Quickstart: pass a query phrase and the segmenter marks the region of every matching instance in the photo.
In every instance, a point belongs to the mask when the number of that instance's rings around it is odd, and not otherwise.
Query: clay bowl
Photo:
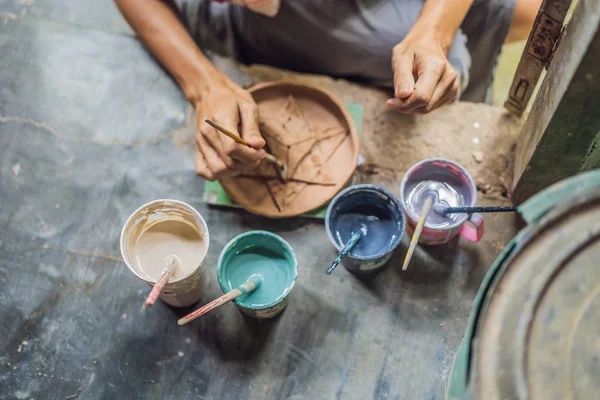
[[[359,143],[355,125],[352,117],[342,102],[332,94],[324,90],[304,84],[282,81],[276,81],[258,84],[249,90],[258,106],[259,112],[259,117],[280,111],[290,95],[294,96],[297,103],[302,109],[309,125],[314,126],[314,122],[325,124],[329,126],[338,126],[348,130],[348,134],[345,139],[332,155],[327,162],[332,171],[335,184],[330,186],[316,185],[308,185],[303,190],[293,201],[279,212],[269,193],[267,186],[257,178],[241,177],[227,177],[219,180],[224,190],[234,201],[248,212],[272,218],[282,218],[298,216],[316,209],[326,204],[342,189],[349,183],[355,171],[359,148]]]

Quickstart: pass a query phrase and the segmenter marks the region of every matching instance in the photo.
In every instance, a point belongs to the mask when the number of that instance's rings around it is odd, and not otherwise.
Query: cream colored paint
[[[165,266],[165,256],[175,255],[181,260],[181,264],[175,270],[168,282],[172,282],[183,278],[195,270],[204,258],[206,244],[201,234],[190,224],[177,220],[166,220],[155,223],[143,232],[133,246],[133,257],[135,265],[155,282]]]

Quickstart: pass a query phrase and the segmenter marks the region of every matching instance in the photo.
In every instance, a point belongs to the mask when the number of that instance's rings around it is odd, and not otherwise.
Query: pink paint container
[[[476,186],[472,178],[465,168],[450,160],[440,158],[424,159],[411,167],[404,176],[400,189],[401,204],[407,217],[407,230],[412,233],[416,227],[423,204],[426,193],[434,193],[436,197],[435,202],[450,206],[474,206],[477,199],[477,191]],[[471,242],[479,242],[484,232],[483,217],[479,214],[453,214],[446,216],[437,213],[432,209],[427,217],[419,242],[428,245],[437,245],[446,243],[458,235],[462,236]]]
[[[122,257],[130,271],[137,277],[152,286],[156,283],[157,276],[152,278],[146,274],[135,259],[134,248],[141,235],[153,225],[160,222],[172,220],[186,223],[195,229],[202,236],[204,250],[200,252],[196,268],[188,272],[181,278],[174,281],[171,279],[165,286],[159,297],[167,304],[177,307],[184,307],[196,303],[202,295],[200,283],[204,270],[204,265],[209,246],[209,235],[207,226],[201,215],[191,206],[181,201],[166,199],[160,199],[146,204],[137,209],[127,220],[122,230],[120,241]]]

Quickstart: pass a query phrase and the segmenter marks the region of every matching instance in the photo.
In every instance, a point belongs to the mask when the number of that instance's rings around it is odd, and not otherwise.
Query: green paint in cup
[[[296,255],[290,245],[280,237],[272,233],[264,231],[250,231],[236,237],[227,244],[221,253],[218,263],[217,278],[223,292],[226,293],[237,287],[255,275],[262,275],[262,283],[257,289],[250,293],[244,294],[233,301],[245,314],[257,318],[270,318],[280,313],[284,308],[298,276]]]

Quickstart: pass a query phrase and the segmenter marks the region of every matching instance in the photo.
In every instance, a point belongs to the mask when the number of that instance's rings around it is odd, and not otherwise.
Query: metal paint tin
[[[185,222],[193,227],[200,233],[204,240],[204,254],[198,261],[197,267],[181,279],[168,282],[160,295],[160,299],[171,306],[184,307],[196,303],[202,295],[201,288],[199,284],[204,271],[204,265],[209,246],[209,235],[207,226],[201,215],[192,207],[184,202],[168,199],[160,199],[145,204],[132,213],[126,222],[121,232],[120,243],[122,257],[130,271],[137,277],[152,286],[156,281],[139,268],[133,260],[132,247],[144,231],[156,223],[167,220],[176,220]]]
[[[498,400],[503,399],[596,399],[600,390],[599,370],[600,282],[600,269],[597,261],[600,256],[600,170],[579,175],[556,184],[534,196],[518,209],[527,224],[507,246],[488,271],[475,298],[466,331],[452,367],[446,398],[451,400],[468,399]]]
[[[474,206],[477,199],[477,191],[476,186],[472,178],[465,168],[450,160],[440,158],[424,159],[412,166],[405,175],[401,183],[400,196],[403,208],[408,220],[408,231],[413,232],[419,219],[419,215],[422,205],[415,204],[415,197],[411,195],[420,183],[428,181],[435,181],[447,186],[459,197],[459,203],[455,206]],[[426,220],[419,242],[424,244],[435,245],[446,243],[459,234],[469,240],[475,242],[480,240],[484,232],[483,223],[483,217],[479,214],[463,214],[457,216],[452,222],[441,226],[432,223]]]
[[[378,214],[377,219],[386,222],[385,232],[389,232],[381,240],[379,236],[374,239],[382,244],[371,253],[367,251],[366,247],[360,248],[363,241],[370,241],[368,232],[341,262],[349,271],[363,273],[373,272],[381,268],[385,265],[400,242],[405,230],[405,218],[399,201],[390,193],[384,189],[375,185],[367,184],[362,184],[349,187],[338,194],[331,202],[328,207],[325,220],[325,225],[328,237],[338,252],[342,250],[352,233],[351,230],[360,229],[359,225],[340,233],[339,224],[342,218],[350,214],[364,215],[369,216],[373,213]]]
[[[286,305],[290,294],[298,277],[297,264],[297,258],[292,248],[284,239],[270,232],[262,231],[249,231],[234,238],[223,249],[218,260],[217,279],[223,292],[227,293],[256,273],[260,273],[263,277],[263,283],[253,292],[239,297],[233,301],[244,314],[256,318],[271,318],[282,312]],[[258,264],[253,263],[257,260],[248,259],[253,256],[261,257],[262,261]],[[260,290],[261,301],[257,302],[255,296],[259,295]],[[260,266],[261,270],[254,270],[253,265]],[[239,277],[243,278],[235,281]]]

